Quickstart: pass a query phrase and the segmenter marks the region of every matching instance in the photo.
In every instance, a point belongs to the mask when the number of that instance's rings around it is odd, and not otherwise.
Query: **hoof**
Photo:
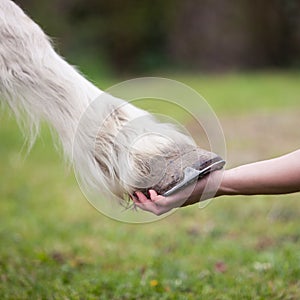
[[[176,192],[195,181],[214,171],[222,169],[226,162],[219,156],[211,152],[198,148],[187,147],[175,155],[173,153],[172,157],[167,157],[167,163],[163,171],[163,175],[158,182],[149,188],[142,191],[147,197],[149,189],[153,189],[160,195],[168,196]],[[155,167],[155,164],[159,165],[159,159],[155,160],[155,157],[152,161]],[[158,165],[156,169],[161,169]]]

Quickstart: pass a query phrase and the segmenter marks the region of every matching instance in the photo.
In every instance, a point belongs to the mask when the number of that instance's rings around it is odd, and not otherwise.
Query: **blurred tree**
[[[108,1],[90,0],[87,5],[85,1],[76,0],[71,8],[72,22],[78,27],[85,28],[85,32],[81,36],[90,36],[94,43],[94,47],[100,52],[105,52],[114,66],[120,70],[135,69],[141,65],[145,68],[151,67],[151,65],[160,63],[165,56],[165,48],[167,31],[168,27],[167,22],[170,11],[169,10],[173,1],[167,0],[163,1],[159,0],[112,0]]]
[[[104,66],[106,62],[119,72],[146,70],[174,65],[178,67],[206,70],[220,70],[271,67],[283,67],[300,64],[300,0],[184,0],[109,0],[15,0],[33,19],[37,21],[50,36],[54,36],[59,48],[64,55],[75,61],[84,59],[85,63],[89,61],[100,63]]]
[[[175,61],[180,61],[190,67],[218,70],[226,69],[286,66],[293,64],[300,58],[299,49],[300,40],[299,36],[300,30],[299,26],[300,14],[299,0],[251,0],[243,0],[239,1],[231,0],[187,0],[181,2],[181,7],[174,23],[173,32],[170,33],[170,51]]]

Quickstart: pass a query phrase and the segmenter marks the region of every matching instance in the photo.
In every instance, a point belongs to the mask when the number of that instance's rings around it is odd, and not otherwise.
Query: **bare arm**
[[[296,192],[300,191],[300,150],[299,150],[277,158],[248,164],[232,169],[225,171],[221,185],[217,194],[220,195],[244,195],[267,194],[280,194]]]
[[[244,195],[267,194],[283,194],[296,192],[300,191],[300,150],[298,150],[274,159],[267,160],[244,165],[224,171],[222,174],[218,171],[203,179],[198,182],[195,187],[188,187],[184,190],[176,194],[169,197],[164,197],[158,194],[154,191],[150,191],[150,199],[146,198],[142,193],[137,192],[137,198],[134,200],[137,206],[143,209],[159,215],[167,212],[173,208],[181,206],[187,206],[199,202],[201,196],[202,201],[211,197],[211,191],[206,191],[208,195],[202,194],[209,178],[213,181],[218,179],[218,176],[222,176],[220,187],[217,191],[215,197],[225,195]]]

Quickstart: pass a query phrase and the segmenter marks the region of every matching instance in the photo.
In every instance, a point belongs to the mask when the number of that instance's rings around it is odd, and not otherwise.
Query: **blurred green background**
[[[299,194],[278,196],[224,197],[214,200],[203,210],[196,205],[182,209],[161,221],[143,225],[133,225],[116,222],[100,214],[89,205],[80,191],[72,171],[68,172],[55,148],[48,128],[44,125],[40,137],[29,155],[23,147],[24,139],[13,117],[6,108],[0,114],[0,299],[300,299],[300,207]],[[167,77],[184,82],[202,94],[218,115],[227,141],[228,167],[252,161],[276,156],[299,148],[300,82],[300,2],[295,0],[238,1],[228,0],[219,1],[173,0],[160,1],[98,0],[18,0],[19,5],[54,39],[55,48],[70,62],[75,65],[100,87],[104,89],[124,79],[146,75]],[[192,120],[186,120],[186,126],[197,138],[197,132]]]

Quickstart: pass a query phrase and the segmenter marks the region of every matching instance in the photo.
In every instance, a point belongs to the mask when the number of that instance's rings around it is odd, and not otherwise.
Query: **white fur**
[[[164,155],[175,148],[177,142],[191,144],[190,139],[176,130],[170,125],[158,123],[151,115],[121,100],[105,94],[81,75],[75,68],[71,66],[54,51],[50,41],[38,25],[28,18],[20,8],[10,0],[0,0],[0,100],[6,101],[14,112],[22,128],[28,128],[31,145],[39,132],[39,123],[41,119],[46,120],[57,131],[66,156],[71,158],[74,165],[85,183],[100,190],[107,188],[119,197],[130,193],[141,184],[150,185],[145,180],[145,176],[149,174],[149,159],[155,155]],[[98,101],[93,101],[102,94]],[[78,128],[80,117],[82,122]],[[166,135],[169,139],[161,137]]]

